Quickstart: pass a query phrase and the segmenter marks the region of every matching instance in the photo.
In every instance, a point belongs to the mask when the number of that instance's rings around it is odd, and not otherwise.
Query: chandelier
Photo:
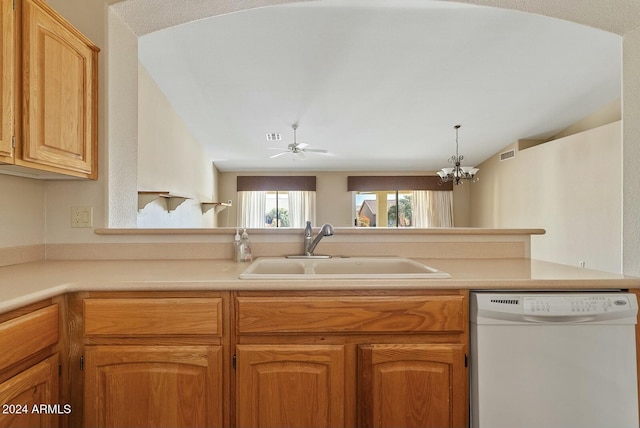
[[[456,153],[447,161],[455,166],[454,167],[444,168],[438,171],[437,173],[440,178],[440,184],[447,182],[453,181],[453,183],[457,185],[462,184],[466,180],[473,182],[478,180],[475,176],[479,169],[474,167],[462,167],[461,163],[464,158],[463,156],[458,154],[458,132],[461,125],[455,125],[454,127],[456,134]]]

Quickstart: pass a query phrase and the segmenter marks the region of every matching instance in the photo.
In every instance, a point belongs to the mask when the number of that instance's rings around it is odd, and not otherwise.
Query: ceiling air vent
[[[499,157],[500,161],[503,161],[515,158],[516,151],[514,150],[516,149],[513,149],[500,153]]]
[[[267,141],[281,141],[282,139],[282,137],[280,133],[267,133],[266,136]]]

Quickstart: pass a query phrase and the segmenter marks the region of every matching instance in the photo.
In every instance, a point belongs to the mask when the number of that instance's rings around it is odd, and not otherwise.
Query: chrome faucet
[[[334,227],[330,224],[323,224],[317,236],[312,240],[312,229],[311,222],[307,221],[306,223],[304,239],[304,244],[305,256],[314,256],[313,253],[317,245],[323,237],[328,236],[332,236],[334,233]]]

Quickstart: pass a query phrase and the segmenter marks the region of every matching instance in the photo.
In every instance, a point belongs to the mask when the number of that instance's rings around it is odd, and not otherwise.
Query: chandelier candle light
[[[464,179],[475,183],[478,180],[475,176],[479,169],[474,167],[462,167],[461,163],[464,158],[463,156],[458,154],[458,132],[461,125],[455,125],[454,127],[456,134],[456,151],[454,156],[449,159],[449,163],[451,163],[455,166],[451,168],[444,168],[438,171],[437,173],[440,178],[440,183],[452,181],[457,185],[462,184]]]

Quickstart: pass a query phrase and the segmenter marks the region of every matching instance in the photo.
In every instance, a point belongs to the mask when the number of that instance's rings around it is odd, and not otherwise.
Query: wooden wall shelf
[[[167,212],[173,211],[181,204],[186,200],[191,198],[183,196],[171,194],[169,191],[138,191],[138,210],[142,210],[147,205],[153,201],[160,198],[165,201],[165,205]]]
[[[217,214],[227,208],[232,206],[232,201],[227,201],[229,202],[203,202],[201,203],[202,213],[204,214],[209,211],[209,210],[214,209],[215,214]]]

